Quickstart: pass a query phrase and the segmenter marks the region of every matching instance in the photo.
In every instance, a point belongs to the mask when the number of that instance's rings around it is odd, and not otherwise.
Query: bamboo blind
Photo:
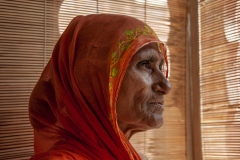
[[[162,128],[137,134],[130,141],[136,149],[146,155],[151,160],[167,159],[176,160],[182,160],[186,159],[185,130],[185,25],[186,1],[171,0],[171,2],[166,0],[117,0],[115,1],[107,0],[37,0],[33,1],[29,0],[1,0],[0,11],[0,65],[0,87],[1,85],[0,95],[0,159],[14,159],[23,160],[28,159],[33,153],[33,134],[28,118],[28,102],[30,94],[42,71],[51,56],[52,50],[61,33],[62,33],[72,18],[77,15],[84,15],[96,13],[102,13],[123,14],[132,16],[144,21],[152,27],[156,32],[161,40],[166,43],[168,47],[171,72],[169,78],[172,85],[172,93],[166,97],[166,105],[164,115],[165,124]]]
[[[200,53],[201,64],[200,67],[201,77],[200,81],[201,89],[201,112],[203,154],[203,159],[206,160],[239,160],[240,158],[240,1],[236,0],[203,0],[199,3],[200,35],[200,44],[201,48]]]

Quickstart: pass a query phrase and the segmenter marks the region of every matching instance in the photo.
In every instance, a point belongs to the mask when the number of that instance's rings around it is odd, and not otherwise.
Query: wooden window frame
[[[187,12],[186,18],[187,16],[186,27],[186,134],[187,160],[202,160],[202,151],[201,130],[201,118],[200,101],[200,97],[199,62],[199,43],[198,38],[199,40],[198,25],[198,0],[187,0]]]

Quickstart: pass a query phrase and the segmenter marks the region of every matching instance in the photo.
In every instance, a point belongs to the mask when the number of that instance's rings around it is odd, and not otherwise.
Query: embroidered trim
[[[148,36],[148,35],[152,35],[156,36],[155,32],[153,32],[149,26],[146,25],[142,28],[138,27],[134,30],[127,30],[125,31],[125,35],[126,39],[125,40],[121,40],[118,42],[118,46],[117,50],[112,52],[111,54],[111,58],[110,75],[110,79],[116,77],[118,73],[118,68],[113,66],[118,63],[122,57],[122,53],[126,51],[130,46],[131,42],[140,34]]]

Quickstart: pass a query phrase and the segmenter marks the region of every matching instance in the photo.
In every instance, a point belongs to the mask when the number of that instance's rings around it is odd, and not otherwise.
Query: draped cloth
[[[141,159],[128,140],[119,128],[117,123],[116,102],[118,94],[124,74],[132,57],[141,47],[150,43],[157,43],[160,51],[166,59],[166,49],[163,43],[161,43],[152,29],[147,25],[141,21],[131,17],[119,15],[103,14],[98,15],[78,16],[73,19],[59,39],[54,48],[52,56],[44,70],[31,95],[29,103],[29,113],[30,121],[34,129],[34,145],[35,155],[31,158],[32,160],[59,159],[65,160],[88,159],[99,159],[103,160],[114,159],[130,160]]]

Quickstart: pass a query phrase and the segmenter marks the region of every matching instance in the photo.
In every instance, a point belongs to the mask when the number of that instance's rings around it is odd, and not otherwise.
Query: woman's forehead
[[[163,57],[158,48],[158,47],[157,43],[151,43],[149,44],[144,46],[137,51],[134,55],[132,59],[132,60],[137,59],[143,59],[141,58],[151,59],[152,61],[156,61],[160,59],[163,59]]]

